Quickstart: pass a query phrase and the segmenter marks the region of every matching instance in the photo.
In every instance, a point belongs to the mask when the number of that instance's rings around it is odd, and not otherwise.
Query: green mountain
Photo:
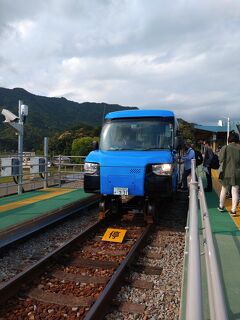
[[[44,136],[51,137],[54,133],[59,132],[76,127],[81,127],[81,124],[96,127],[101,125],[105,114],[113,111],[131,109],[137,109],[134,107],[125,107],[115,104],[97,103],[89,102],[79,103],[68,100],[64,97],[58,98],[41,96],[35,95],[21,88],[8,89],[0,87],[0,109],[5,108],[18,115],[18,101],[22,100],[24,104],[28,105],[29,113],[24,129],[24,150],[35,150],[41,148]],[[3,123],[4,120],[4,116],[0,115],[0,151],[5,151],[17,150],[17,138],[14,129],[8,125]]]

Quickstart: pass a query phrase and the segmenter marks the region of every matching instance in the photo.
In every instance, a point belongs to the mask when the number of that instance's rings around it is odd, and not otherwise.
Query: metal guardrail
[[[44,156],[27,155],[26,158],[24,155],[22,164],[19,159],[19,155],[15,154],[10,157],[0,157],[0,197],[7,195],[18,193],[19,194],[18,189],[21,188],[21,193],[25,191],[33,190],[41,188],[46,188],[48,184],[51,185],[57,185],[56,179],[49,170],[48,165],[48,157]],[[43,159],[42,163],[38,162],[30,161],[33,159]],[[23,170],[20,170],[21,164],[23,166]],[[18,177],[21,176],[21,179]],[[14,161],[11,160],[14,159]]]
[[[189,240],[188,263],[187,288],[186,305],[186,320],[204,320],[203,309],[202,282],[200,252],[200,244],[198,218],[198,197],[200,204],[200,209],[202,221],[204,238],[204,249],[206,265],[209,304],[210,314],[210,320],[227,320],[228,318],[226,304],[216,255],[209,218],[206,200],[201,177],[198,178],[198,183],[196,180],[196,159],[192,160],[189,207]]]
[[[53,160],[54,165],[58,168],[59,187],[60,186],[61,187],[63,183],[67,183],[69,184],[72,182],[82,182],[83,180],[84,164],[85,156],[64,156],[60,155],[56,157],[55,156],[55,161]]]
[[[35,190],[36,189],[45,188],[49,186],[53,186],[73,188],[81,188],[83,185],[83,176],[85,156],[66,156],[60,155],[51,159],[45,156],[28,155],[22,159],[24,159],[22,177],[21,182],[18,178],[19,174],[19,170],[14,170],[18,173],[15,175],[11,174],[2,176],[0,174],[0,197],[17,193],[20,182],[23,191]],[[32,158],[38,158],[45,159],[45,162],[42,166],[43,171],[38,172],[39,163],[33,163]],[[2,169],[2,158],[13,158],[18,159],[18,155],[16,154],[9,157],[5,156],[0,158],[0,173]],[[21,165],[9,164],[11,165],[4,165],[5,169],[11,168],[10,172]],[[35,174],[30,172],[35,171]],[[13,180],[11,181],[11,176]],[[32,169],[36,168],[36,170]]]
[[[195,172],[196,166],[196,160],[192,160],[191,179],[190,185],[189,212],[189,238],[188,261],[187,291],[186,304],[186,320],[202,320],[203,318],[202,286],[201,275],[200,245],[199,240],[198,212],[198,184],[196,180],[196,176]]]
[[[227,320],[228,318],[227,310],[226,305],[222,283],[215,250],[212,234],[207,205],[205,196],[201,177],[199,177],[199,182],[200,190],[199,195],[201,214],[203,226],[204,238],[204,247],[206,264],[207,276],[208,287],[209,297],[209,302],[210,313],[211,319],[218,320]]]

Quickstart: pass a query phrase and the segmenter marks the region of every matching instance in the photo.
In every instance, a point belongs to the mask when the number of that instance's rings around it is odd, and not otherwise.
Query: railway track
[[[11,245],[2,250],[0,256],[0,287],[12,278],[13,278],[26,269],[31,267],[35,263],[55,250],[84,230],[90,225],[98,220],[98,206],[94,206],[87,207],[75,215],[70,218],[55,224],[36,233],[35,233],[21,241],[16,242],[14,245]]]
[[[163,271],[161,263],[164,259],[164,251],[168,252],[170,266],[173,258],[169,251],[168,244],[177,238],[182,244],[181,260],[183,258],[184,238],[184,228],[186,220],[187,199],[179,199],[177,204],[162,204],[163,217],[160,221],[160,226],[155,226],[145,223],[136,212],[129,212],[122,217],[114,220],[108,217],[94,224],[60,248],[41,260],[35,265],[13,279],[0,288],[0,319],[7,319],[99,319],[103,319],[108,312],[107,318],[111,319],[112,310],[110,306],[112,302],[118,313],[117,319],[131,319],[119,314],[128,311],[139,314],[140,319],[148,319],[149,312],[143,303],[136,303],[129,301],[122,301],[117,298],[126,282],[129,287],[152,291],[154,284],[147,280],[139,280],[141,274],[152,275],[160,278]],[[128,230],[123,243],[116,243],[101,241],[103,235],[108,227]],[[152,266],[141,263],[141,254],[145,259],[154,261]],[[138,281],[131,275],[130,270],[139,275]],[[159,247],[162,252],[158,252]]]
[[[30,220],[19,225],[14,226],[0,233],[0,254],[5,251],[8,247],[13,246],[27,238],[34,236],[38,233],[53,227],[59,224],[68,219],[70,219],[84,210],[98,205],[99,197],[95,195],[88,198],[69,205],[63,207],[45,214],[37,218]]]

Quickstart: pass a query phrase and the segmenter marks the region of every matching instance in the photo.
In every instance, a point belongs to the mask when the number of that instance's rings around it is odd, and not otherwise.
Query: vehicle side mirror
[[[93,141],[93,150],[98,150],[99,149],[99,145],[98,141]]]

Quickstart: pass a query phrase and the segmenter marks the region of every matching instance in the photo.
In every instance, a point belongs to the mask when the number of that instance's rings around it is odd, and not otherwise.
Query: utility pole
[[[44,137],[44,152],[45,164],[44,183],[44,188],[47,188],[48,186],[48,137]]]
[[[21,111],[21,108],[23,104],[21,100],[19,100],[18,110],[19,118],[18,122],[21,127],[22,130],[19,130],[17,134],[18,134],[18,150],[19,166],[18,185],[18,194],[22,194],[23,188],[22,184],[23,178],[23,140],[24,132],[23,119],[23,115]]]
[[[228,141],[230,129],[230,119],[228,116],[227,121],[227,144],[228,146]]]
[[[18,116],[17,116],[10,111],[6,109],[3,109],[1,113],[3,114],[5,118],[5,122],[12,126],[17,132],[18,136],[18,157],[19,161],[18,180],[18,194],[22,194],[23,189],[22,185],[23,177],[23,145],[24,125],[26,117],[28,114],[28,106],[23,104],[24,103],[20,100],[19,99],[18,108]]]
[[[229,117],[225,117],[223,118],[227,119],[227,144],[228,146],[228,141],[230,130],[230,118]],[[225,125],[222,120],[219,120],[218,123],[218,125],[222,127],[224,125],[225,127]]]

